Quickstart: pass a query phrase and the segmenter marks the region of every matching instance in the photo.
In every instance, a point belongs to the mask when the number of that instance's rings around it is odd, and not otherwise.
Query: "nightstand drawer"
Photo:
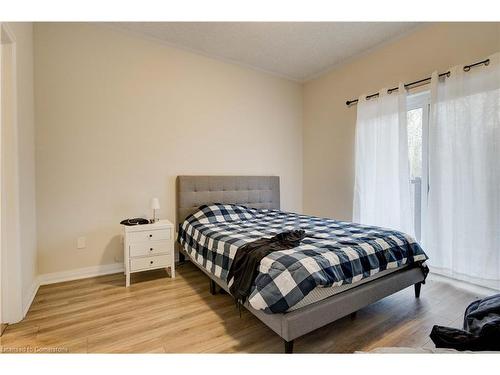
[[[158,256],[147,257],[139,258],[134,258],[130,260],[130,267],[132,272],[137,271],[151,269],[159,268],[168,266],[171,262],[171,255],[160,255]]]
[[[142,231],[134,232],[129,233],[129,242],[144,242],[148,241],[167,240],[171,238],[171,229],[159,229],[157,230]]]
[[[173,243],[170,241],[151,241],[149,242],[135,243],[130,245],[130,256],[133,257],[153,255],[164,254],[171,254],[173,250]]]

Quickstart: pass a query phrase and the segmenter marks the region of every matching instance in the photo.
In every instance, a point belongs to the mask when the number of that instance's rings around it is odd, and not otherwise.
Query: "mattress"
[[[395,272],[407,268],[407,265],[392,269],[388,269],[380,272],[370,277],[361,280],[355,283],[349,284],[344,284],[339,286],[325,287],[317,287],[314,289],[300,301],[296,304],[287,310],[287,312],[293,311],[312,304],[318,302],[327,298],[346,291]]]

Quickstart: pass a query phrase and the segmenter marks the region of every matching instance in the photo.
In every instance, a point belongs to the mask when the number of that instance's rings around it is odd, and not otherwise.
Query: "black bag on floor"
[[[475,301],[468,306],[465,312],[464,319],[463,330],[440,326],[434,326],[430,336],[437,348],[451,348],[461,351],[465,350],[476,351],[491,351],[500,350],[500,293],[481,300]]]

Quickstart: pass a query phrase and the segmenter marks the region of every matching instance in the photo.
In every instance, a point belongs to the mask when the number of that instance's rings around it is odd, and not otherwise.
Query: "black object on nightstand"
[[[140,225],[149,224],[150,222],[150,220],[143,218],[134,218],[130,219],[126,219],[121,221],[120,224],[129,226]]]

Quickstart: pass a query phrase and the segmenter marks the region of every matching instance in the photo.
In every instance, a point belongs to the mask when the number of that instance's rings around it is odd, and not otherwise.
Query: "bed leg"
[[[357,315],[357,311],[356,311],[352,313],[351,312],[350,317],[351,319],[355,319]]]
[[[415,294],[415,298],[419,298],[420,297],[421,287],[422,283],[419,282],[419,283],[414,284]]]
[[[216,290],[217,288],[216,284],[214,280],[210,279],[210,293],[211,295],[215,295],[217,294]]]
[[[293,346],[294,342],[293,340],[289,341],[284,340],[284,346],[286,355],[287,354],[292,354],[293,352]]]

